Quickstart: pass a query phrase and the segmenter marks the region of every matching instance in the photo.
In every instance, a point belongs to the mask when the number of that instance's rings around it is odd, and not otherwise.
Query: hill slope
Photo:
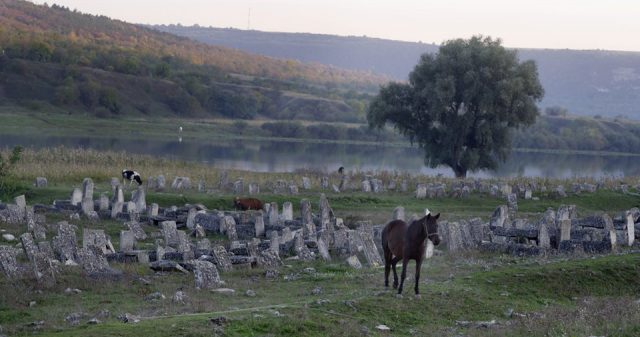
[[[345,37],[326,35],[294,33],[276,33],[230,29],[167,25],[154,28],[207,43],[234,48],[270,56],[295,59],[306,62],[317,62],[344,68],[381,73],[399,80],[405,80],[422,53],[432,53],[437,51],[438,46],[434,44],[417,43],[396,41],[363,37]],[[520,49],[519,54],[521,59],[534,59],[537,63],[541,81],[546,91],[542,106],[562,106],[568,108],[573,114],[611,116],[624,115],[640,120],[640,53],[628,52],[533,49]]]
[[[0,73],[0,102],[32,106],[51,106],[68,111],[88,111],[104,116],[128,114],[199,116],[225,116],[237,118],[296,118],[303,115],[310,119],[355,121],[362,120],[363,107],[367,97],[385,78],[363,72],[345,70],[318,64],[304,64],[297,61],[275,59],[224,47],[211,46],[180,37],[101,16],[82,14],[56,5],[48,7],[17,0],[0,0]]]

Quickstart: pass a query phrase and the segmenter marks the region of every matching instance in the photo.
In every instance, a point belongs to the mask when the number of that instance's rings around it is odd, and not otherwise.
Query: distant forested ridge
[[[154,28],[203,42],[270,56],[331,65],[347,69],[376,72],[400,80],[406,80],[408,74],[417,62],[421,54],[437,52],[439,46],[435,44],[407,42],[352,36],[346,37],[327,35],[299,33],[277,33],[193,26],[161,25]],[[640,120],[640,52],[622,52],[594,50],[519,49],[520,60],[533,59],[537,62],[541,82],[545,90],[545,96],[540,106],[561,106],[567,108],[572,114],[593,116],[597,115],[614,117],[622,114]]]
[[[175,116],[194,117],[218,116],[236,118],[302,119],[351,122],[364,120],[364,109],[369,97],[387,78],[366,72],[345,70],[320,64],[306,64],[293,60],[282,60],[248,53],[234,49],[207,45],[184,38],[101,16],[83,14],[58,5],[42,6],[19,0],[3,0],[0,5],[0,104],[16,104],[35,108],[52,108],[70,112],[79,111],[92,113],[100,117],[127,115]]]

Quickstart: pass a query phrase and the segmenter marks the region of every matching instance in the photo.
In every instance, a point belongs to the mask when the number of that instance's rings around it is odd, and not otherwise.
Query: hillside
[[[89,112],[100,116],[133,115],[224,116],[234,118],[254,118],[259,117],[279,119],[297,118],[302,115],[309,119],[353,121],[362,121],[364,105],[370,95],[386,78],[365,72],[344,70],[335,67],[274,58],[251,54],[231,48],[211,46],[180,37],[101,16],[84,14],[55,5],[48,7],[17,0],[0,0],[0,70],[2,77],[0,84],[0,102],[69,112]]]
[[[153,27],[159,30],[192,38],[199,41],[211,44],[231,47],[268,56],[295,59],[305,62],[316,62],[348,69],[377,72],[399,80],[405,80],[422,53],[432,53],[437,51],[438,46],[433,44],[405,42],[363,37],[346,37],[326,35],[295,33],[277,33],[231,29],[165,25]],[[587,50],[520,49],[519,54],[521,59],[534,59],[538,65],[539,74],[546,93],[541,105],[545,107],[550,106],[561,106],[567,108],[572,114],[612,116],[623,115],[636,119],[640,118],[640,53]]]

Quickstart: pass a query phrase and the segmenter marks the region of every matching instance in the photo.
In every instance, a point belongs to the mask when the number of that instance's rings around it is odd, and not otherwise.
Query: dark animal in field
[[[342,175],[344,174],[344,167],[342,166],[338,169],[338,173]]]
[[[422,218],[414,221],[409,226],[403,220],[396,220],[392,221],[385,226],[382,232],[382,246],[384,251],[385,267],[385,287],[388,287],[388,281],[390,269],[392,266],[394,278],[393,289],[398,288],[398,295],[401,294],[406,276],[407,265],[410,259],[416,260],[415,285],[415,294],[419,295],[419,290],[418,286],[422,261],[425,255],[426,239],[431,240],[433,244],[437,246],[440,242],[437,220],[441,214],[438,214],[432,217],[430,213]],[[398,287],[398,277],[396,271],[396,263],[402,259],[402,270],[401,279]]]
[[[129,181],[129,186],[131,185],[133,181],[137,181],[138,185],[142,185],[142,180],[140,174],[137,172],[132,170],[124,169],[122,172],[122,178]]]
[[[234,200],[234,206],[236,210],[259,210],[263,209],[263,203],[261,200],[254,198],[242,198],[236,197]]]

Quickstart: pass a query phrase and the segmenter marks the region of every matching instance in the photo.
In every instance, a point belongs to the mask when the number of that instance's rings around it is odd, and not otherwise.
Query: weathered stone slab
[[[319,254],[324,261],[331,261],[331,256],[328,249],[328,246],[323,239],[324,238],[318,238],[317,243],[317,247]]]
[[[293,207],[291,202],[284,202],[283,204],[282,217],[284,221],[292,221],[293,219]]]
[[[188,229],[193,230],[195,227],[196,221],[195,223],[195,218],[197,214],[197,210],[194,208],[190,208],[187,215],[186,226]]]
[[[212,214],[202,213],[198,213],[195,217],[194,221],[196,225],[200,225],[207,231],[213,233],[217,233],[215,234],[221,233],[220,218],[219,216]]]
[[[359,230],[360,238],[363,244],[363,252],[368,264],[373,267],[378,267],[383,265],[383,261],[381,257],[374,241],[373,236],[369,231],[363,230]]]
[[[332,211],[327,198],[326,197],[324,193],[322,193],[321,192],[319,201],[320,217],[320,228],[321,230],[325,230],[329,225],[330,224]]]
[[[0,246],[0,270],[6,277],[10,279],[14,279],[19,277],[21,273],[16,259],[17,255],[16,251],[13,247],[7,246]]]
[[[112,271],[105,256],[97,253],[93,249],[89,248],[80,248],[77,252],[78,259],[78,263],[83,269],[86,273],[92,275],[96,275],[110,272]]]
[[[542,221],[538,223],[538,246],[542,248],[547,249],[551,248],[551,245],[549,229],[547,223],[543,221]]]
[[[494,211],[491,217],[490,222],[490,226],[493,227],[504,227],[507,222],[509,218],[509,214],[508,207],[505,205],[499,205]]]
[[[93,180],[90,178],[84,178],[82,185],[82,199],[89,198],[93,201],[94,185]]]
[[[78,188],[74,188],[74,189],[71,196],[71,204],[75,206],[77,206],[81,204],[82,200],[82,190]]]
[[[45,188],[49,185],[48,184],[47,178],[43,177],[37,177],[35,181],[34,186],[37,188]]]
[[[136,249],[135,247],[136,241],[134,232],[130,230],[125,230],[127,231],[121,231],[120,234],[120,245],[119,247],[120,251],[124,252],[128,252],[132,251]]]
[[[33,262],[35,257],[35,254],[39,252],[39,248],[38,247],[34,241],[32,235],[29,233],[25,233],[20,236],[20,240],[25,254],[27,256],[28,260]]]
[[[258,183],[253,182],[248,185],[249,195],[255,195],[260,194],[260,188],[258,184]]]
[[[123,212],[124,203],[122,202],[117,202],[113,204],[111,211],[111,218],[113,219],[115,219],[119,216],[117,215]]]
[[[193,265],[193,269],[195,285],[196,289],[214,289],[219,287],[224,284],[221,279],[215,265],[211,262],[198,260],[192,260],[188,262]]]
[[[191,250],[191,246],[190,241],[186,232],[182,230],[177,230],[178,244],[176,248],[178,252],[184,253],[186,252],[190,252]]]
[[[308,190],[311,189],[311,180],[307,177],[302,177],[302,187],[304,190]]]
[[[320,182],[321,189],[328,189],[329,187],[329,177],[327,176],[322,176]]]
[[[170,188],[178,190],[183,189],[190,189],[191,187],[191,182],[189,177],[175,177]],[[160,177],[161,176],[157,177],[160,178]]]
[[[174,221],[165,221],[161,223],[161,230],[163,234],[164,240],[166,246],[177,247],[179,243],[179,239],[177,231],[176,222]]]
[[[269,207],[268,214],[269,225],[277,225],[279,221],[278,212],[278,204],[275,202],[271,202]]]
[[[303,199],[300,201],[301,215],[303,225],[306,224],[313,224],[311,205],[308,199]]]
[[[517,194],[515,193],[510,193],[512,194],[508,194],[506,198],[509,215],[511,218],[515,218],[515,216],[517,212],[518,207],[517,202]]]
[[[362,267],[362,265],[356,255],[351,255],[346,259],[346,263],[351,267],[355,269],[361,269]]]
[[[135,221],[130,221],[125,223],[129,230],[133,233],[135,240],[146,240],[147,236],[146,232],[145,232],[140,223],[139,223]]]
[[[417,199],[425,199],[427,196],[427,186],[424,184],[418,184],[416,187],[415,195]]]
[[[58,223],[58,235],[53,237],[52,242],[53,249],[56,255],[61,262],[65,263],[68,261],[75,261],[76,257],[77,251],[76,226],[68,224],[67,222]]]
[[[397,206],[393,211],[392,220],[400,220],[405,221],[405,211],[404,207],[400,206]]]
[[[571,220],[567,219],[562,219],[559,224],[560,230],[560,242],[565,241],[571,240]]]
[[[132,194],[132,202],[135,203],[135,208],[137,213],[143,213],[145,212],[147,208],[146,199],[146,194],[145,190],[143,186],[138,186],[138,187]]]
[[[111,243],[105,234],[104,230],[99,230],[84,228],[83,231],[83,248],[96,248],[103,254],[111,253],[115,252]]]
[[[626,213],[625,211],[625,227],[626,244],[631,247],[634,243],[635,239],[635,233],[634,214],[631,212],[627,211]]]
[[[104,193],[103,192],[100,196],[99,201],[99,208],[98,206],[99,211],[108,211],[109,209],[109,204],[110,204],[108,196]]]
[[[315,257],[311,251],[309,250],[304,241],[303,235],[302,233],[298,231],[295,236],[294,239],[294,250],[299,259],[303,261],[311,261],[315,259]]]
[[[236,224],[235,219],[231,216],[224,216],[223,220],[222,218],[221,229],[222,233],[227,235],[227,236],[230,241],[234,241],[238,239],[238,236],[236,230]]]
[[[255,233],[256,237],[264,237],[265,233],[265,228],[263,212],[259,211],[254,214],[254,223]]]
[[[85,215],[89,215],[91,212],[95,211],[93,199],[88,197],[84,197],[82,200],[81,205],[83,214]]]
[[[214,262],[219,269],[224,272],[229,271],[233,269],[231,260],[230,259],[229,254],[223,246],[219,245],[214,245],[211,252]]]

